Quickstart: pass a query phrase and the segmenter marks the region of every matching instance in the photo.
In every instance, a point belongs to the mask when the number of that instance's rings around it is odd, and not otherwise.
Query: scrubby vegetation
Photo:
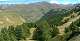
[[[8,27],[4,27],[1,29],[0,30],[0,41],[17,41],[26,40],[27,41],[27,38],[29,38],[31,34],[30,31],[31,28],[37,28],[33,31],[33,35],[31,39],[28,40],[44,41],[68,41],[74,37],[79,35],[80,33],[80,19],[79,19],[76,21],[72,23],[71,23],[69,27],[65,28],[64,34],[63,35],[59,35],[60,33],[58,28],[56,27],[62,25],[68,22],[69,22],[69,20],[74,18],[75,17],[79,16],[80,13],[77,12],[80,12],[79,9],[80,11],[79,7],[78,10],[76,7],[72,9],[51,9],[47,12],[41,12],[44,13],[44,16],[38,21],[34,23],[24,23],[20,25],[13,26],[13,25]],[[67,17],[70,16],[69,18],[66,18],[67,19],[63,21],[65,22],[61,21],[65,18],[64,17]],[[72,16],[73,12],[76,14],[78,13],[78,15],[74,16],[73,14]],[[41,11],[43,10],[42,8]],[[46,11],[45,9],[44,11]]]
[[[0,41],[18,41],[22,39],[24,39],[25,40],[28,36],[29,38],[30,32],[29,33],[30,26],[29,28],[25,22],[24,24],[16,26],[17,27],[10,26],[7,28],[5,27],[1,29],[0,34]]]

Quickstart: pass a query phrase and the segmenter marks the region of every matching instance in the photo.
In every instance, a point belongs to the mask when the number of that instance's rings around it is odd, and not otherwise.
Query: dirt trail
[[[60,26],[58,26],[59,32],[60,34],[58,35],[63,35],[65,30],[65,28],[69,27],[71,25],[69,24],[73,24],[71,23],[77,21],[80,17],[80,15],[79,15],[75,17],[70,19],[68,22]]]
[[[26,41],[35,41],[37,40],[32,40],[33,34],[36,29],[37,28],[31,28],[30,31],[31,36],[30,34],[29,38],[26,39]]]

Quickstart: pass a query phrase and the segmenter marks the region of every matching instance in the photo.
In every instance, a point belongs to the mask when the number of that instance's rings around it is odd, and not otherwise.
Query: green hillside
[[[22,4],[14,6],[10,8],[8,7],[4,9],[1,9],[0,14],[0,28],[1,26],[0,33],[0,41],[80,41],[79,36],[80,38],[80,4],[76,4],[74,6],[73,4],[74,8],[72,7],[72,9],[70,5],[70,7],[67,5],[68,6],[63,8],[61,7],[66,5],[57,5],[56,3],[56,6],[60,6],[56,8],[52,7],[52,5],[48,3],[40,3],[38,4],[34,4],[22,5]]]

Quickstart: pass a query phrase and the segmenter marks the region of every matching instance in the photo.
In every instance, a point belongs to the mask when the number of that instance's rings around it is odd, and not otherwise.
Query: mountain
[[[27,40],[31,41],[35,41],[33,40],[38,41],[36,40],[41,41],[54,41],[52,40],[57,41],[70,41],[68,40],[73,41],[73,40],[76,41],[78,40],[74,40],[74,38],[80,40],[79,38],[80,36],[80,5],[76,5],[70,4],[66,5],[62,4],[52,4],[45,2],[36,2],[38,3],[24,4],[1,4],[0,7],[0,28],[2,27],[6,27],[11,26],[8,28],[2,28],[0,34],[1,32],[0,37],[1,35],[0,40],[3,41],[13,41],[11,40],[18,41],[29,41]],[[75,37],[76,36],[78,37]]]
[[[37,3],[31,3],[31,4],[2,4],[0,5],[0,13],[5,13],[5,14],[3,14],[4,16],[2,16],[3,17],[6,16],[7,13],[5,12],[11,13],[9,17],[11,16],[14,21],[16,19],[17,16],[20,19],[20,17],[22,17],[22,19],[25,19],[27,23],[28,22],[29,24],[30,22],[35,22],[41,19],[44,16],[48,15],[46,13],[49,12],[51,9],[55,9],[58,10],[58,9],[71,9],[73,7],[73,5],[69,4],[70,5],[56,4],[56,3],[51,4],[47,2],[37,2]],[[14,16],[16,16],[15,18],[13,18],[13,15],[11,15],[11,14],[15,14]],[[1,21],[2,19],[0,19]],[[16,21],[18,21],[17,19]],[[56,15],[54,14],[54,15]],[[21,16],[19,17],[19,16]],[[54,12],[53,12],[54,13]],[[8,16],[7,16],[8,17]],[[51,17],[51,16],[50,16]],[[4,18],[5,19],[5,18]]]
[[[13,25],[14,26],[23,24],[25,22],[25,18],[24,20],[21,16],[18,15],[14,12],[0,12],[0,27],[4,27]]]
[[[46,13],[51,9],[61,9],[72,8],[72,5],[68,5],[58,4],[53,3],[55,4],[51,4],[47,2],[42,1],[44,2],[30,3],[32,4],[4,4],[0,5],[0,11],[4,11],[5,13],[5,11],[10,12],[17,12],[17,14],[21,15],[25,20],[26,18],[26,21],[30,22],[34,22],[38,20],[43,16],[44,16],[44,13]]]

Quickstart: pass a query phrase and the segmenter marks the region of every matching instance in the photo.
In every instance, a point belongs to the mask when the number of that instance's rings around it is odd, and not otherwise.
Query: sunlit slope
[[[0,12],[0,26],[6,26],[15,25],[19,25],[23,23],[24,22],[26,21],[20,16],[15,13],[17,12]]]

